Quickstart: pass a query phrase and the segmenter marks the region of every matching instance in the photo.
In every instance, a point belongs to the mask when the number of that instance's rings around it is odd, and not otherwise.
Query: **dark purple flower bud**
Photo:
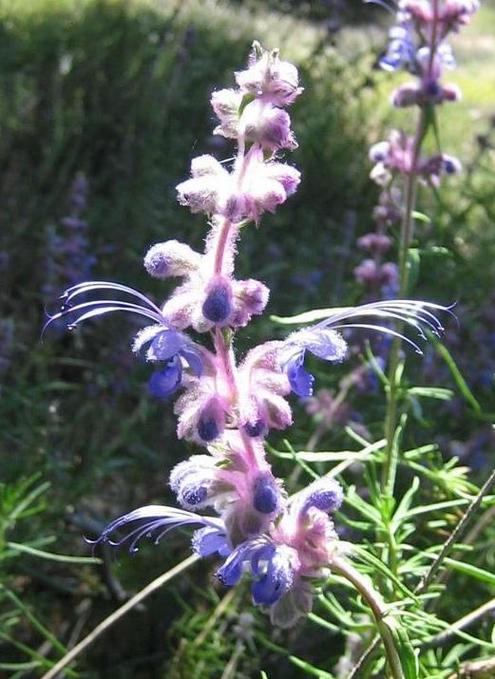
[[[215,459],[210,456],[204,455],[196,455],[180,463],[173,468],[170,475],[170,487],[176,495],[179,503],[186,508],[197,508],[209,504],[209,491],[215,483],[218,470],[215,463]]]
[[[459,173],[462,169],[461,163],[457,158],[450,156],[444,154],[442,158],[442,166],[444,171],[448,174],[454,174]]]
[[[333,479],[323,477],[309,486],[304,492],[304,498],[302,502],[302,511],[305,512],[312,507],[327,513],[333,513],[339,509],[343,501],[343,491],[339,483]]]
[[[253,505],[256,510],[264,514],[271,514],[277,510],[279,506],[279,491],[275,480],[271,474],[263,474],[256,479],[253,485]]]
[[[202,411],[198,419],[197,426],[197,432],[199,437],[203,442],[207,443],[217,438],[223,431],[225,423],[225,413],[219,398],[213,396]]]
[[[217,422],[213,416],[204,415],[199,419],[197,427],[198,430],[198,434],[203,441],[209,442],[217,438],[220,432]]]
[[[206,298],[203,304],[202,311],[205,318],[214,323],[224,323],[230,316],[232,309],[232,288],[231,283],[227,279],[218,277],[208,286],[209,288]]]
[[[244,429],[248,436],[255,438],[262,436],[267,432],[267,427],[266,422],[261,418],[259,418],[253,422],[248,422],[244,424]]]

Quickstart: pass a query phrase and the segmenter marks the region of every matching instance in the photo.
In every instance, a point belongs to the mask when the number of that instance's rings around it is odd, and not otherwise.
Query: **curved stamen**
[[[137,543],[144,537],[154,538],[153,534],[160,528],[165,528],[154,539],[155,544],[158,544],[162,537],[171,530],[187,525],[196,524],[212,527],[222,532],[226,528],[220,519],[198,515],[188,511],[170,507],[157,505],[150,505],[135,510],[114,520],[105,528],[97,539],[85,539],[89,544],[96,545],[102,543],[106,543],[113,547],[119,547],[130,540],[129,551],[134,552],[138,551]],[[134,528],[122,538],[118,539],[111,538],[113,533],[128,524],[144,520],[146,522]]]
[[[352,327],[346,321],[355,318],[367,316],[373,316],[381,318],[393,318],[416,328],[421,338],[426,339],[423,326],[427,327],[431,332],[437,336],[444,330],[440,321],[430,309],[446,312],[455,318],[455,316],[451,311],[451,307],[446,307],[433,303],[410,300],[396,300],[394,301],[380,301],[352,308],[339,309],[324,320],[317,324],[314,328],[323,327]]]
[[[160,324],[166,326],[166,321],[162,314],[138,305],[123,301],[115,300],[96,300],[79,304],[73,307],[66,308],[50,317],[43,327],[42,331],[42,335],[50,324],[62,318],[84,312],[67,325],[71,330],[84,321],[94,317],[117,311],[123,311],[132,313],[142,316]]]
[[[416,352],[420,355],[424,354],[419,346],[419,345],[405,335],[384,326],[377,326],[369,324],[341,324],[343,325],[333,326],[339,329],[351,328],[355,328],[366,329],[376,331],[384,334],[388,334],[393,336],[399,338],[414,348]],[[421,336],[424,338],[424,335]]]
[[[95,290],[104,289],[113,290],[125,293],[138,298],[160,314],[160,309],[148,298],[145,295],[134,289],[119,283],[103,281],[88,281],[78,284],[66,289],[59,299],[65,300],[65,305],[69,304],[74,297]]]

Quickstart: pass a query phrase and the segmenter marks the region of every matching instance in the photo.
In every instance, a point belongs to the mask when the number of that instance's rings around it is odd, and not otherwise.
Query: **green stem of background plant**
[[[426,130],[426,108],[421,108],[414,140],[413,155],[411,170],[406,176],[405,187],[405,203],[399,241],[399,298],[408,298],[409,280],[409,272],[408,255],[414,232],[414,215],[417,193],[417,175],[415,171],[419,157]],[[397,336],[392,343],[390,355],[389,370],[389,383],[387,397],[387,409],[385,421],[385,435],[387,442],[385,463],[382,480],[382,487],[386,496],[393,497],[398,459],[398,447],[395,440],[398,418],[398,411],[400,391],[400,375],[399,370],[402,341]]]

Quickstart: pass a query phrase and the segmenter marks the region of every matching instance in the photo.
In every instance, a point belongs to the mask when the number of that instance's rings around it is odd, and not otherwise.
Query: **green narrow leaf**
[[[419,250],[416,248],[409,248],[407,255],[407,263],[406,265],[409,271],[409,289],[413,290],[415,286],[419,276],[420,266],[421,263]]]
[[[102,563],[101,559],[93,557],[82,557],[52,553],[37,549],[28,545],[12,542],[7,542],[5,546],[18,552],[26,553],[39,558],[66,563],[83,564],[98,564]]]
[[[289,451],[292,457],[301,468],[309,475],[315,480],[321,477],[309,467],[295,450],[287,439],[284,439],[284,443]]]
[[[419,673],[419,668],[418,657],[411,643],[404,627],[397,625],[394,634],[396,640],[396,644],[405,678],[406,679],[418,679]]]
[[[472,578],[495,587],[495,574],[493,573],[467,563],[463,562],[448,557],[444,559],[445,563],[452,567],[453,570],[460,572]]]
[[[412,211],[412,216],[415,220],[423,222],[429,224],[431,223],[431,219],[425,214],[419,211],[415,210]]]
[[[440,400],[450,400],[453,395],[453,391],[447,388],[437,387],[412,387],[408,389],[408,394],[415,396],[428,398],[432,398]]]
[[[428,333],[430,339],[433,343],[437,352],[444,361],[449,369],[454,380],[461,394],[473,409],[477,413],[481,413],[482,409],[479,403],[471,391],[468,385],[457,366],[454,359],[448,350],[439,340],[439,339],[430,333]]]
[[[311,310],[294,316],[285,317],[275,316],[277,315],[270,316],[270,320],[282,325],[290,325],[311,323],[328,318],[334,314],[350,310],[353,307],[335,307],[331,308],[323,308]]]
[[[417,602],[419,601],[413,592],[408,589],[386,565],[382,560],[369,553],[366,549],[358,545],[353,545],[353,551],[362,561],[376,570],[380,571],[384,576],[392,581],[398,588],[401,591],[412,600]]]

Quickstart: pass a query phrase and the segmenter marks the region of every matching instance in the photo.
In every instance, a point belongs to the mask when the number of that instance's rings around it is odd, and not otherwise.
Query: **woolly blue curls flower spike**
[[[255,44],[247,69],[236,74],[238,89],[216,92],[211,100],[220,124],[215,132],[237,140],[238,152],[231,173],[210,155],[193,159],[190,178],[177,187],[180,202],[209,215],[211,228],[204,254],[195,253],[189,246],[174,240],[152,246],[144,260],[149,275],[160,279],[175,276],[185,279],[161,308],[142,293],[117,283],[94,281],[71,287],[64,293],[62,310],[49,320],[66,319],[73,328],[88,320],[118,311],[135,314],[148,323],[134,338],[134,352],[144,351],[147,359],[163,366],[151,379],[151,391],[168,397],[182,385],[186,389],[175,404],[179,435],[204,446],[208,452],[179,463],[171,472],[170,485],[183,509],[153,505],[137,509],[111,522],[94,544],[107,543],[116,547],[127,544],[134,553],[140,540],[148,536],[158,542],[172,529],[194,526],[193,547],[201,557],[216,554],[225,559],[216,574],[225,585],[234,586],[245,574],[250,580],[253,603],[267,607],[273,623],[288,627],[311,609],[314,583],[325,575],[340,547],[330,516],[342,503],[342,490],[334,480],[323,478],[289,500],[279,479],[275,478],[266,456],[263,437],[272,428],[283,429],[292,422],[292,412],[285,398],[293,390],[301,396],[310,394],[314,378],[303,368],[307,352],[327,361],[342,361],[348,348],[338,329],[355,326],[398,335],[400,331],[366,322],[367,318],[394,320],[423,334],[425,328],[438,333],[442,327],[433,312],[444,309],[437,305],[402,300],[328,311],[318,324],[294,332],[284,341],[273,341],[253,348],[238,367],[232,345],[225,339],[266,307],[269,289],[257,280],[238,281],[233,278],[235,247],[241,223],[247,220],[258,222],[263,212],[272,211],[297,189],[300,172],[275,160],[277,150],[294,148],[295,142],[286,108],[301,93],[296,67],[280,60],[277,51],[266,52]],[[214,353],[197,344],[184,331],[190,327],[199,332],[213,332]],[[196,510],[213,509],[217,517],[198,515]],[[104,297],[91,299],[93,293],[104,293]],[[417,350],[415,341],[405,338]]]

